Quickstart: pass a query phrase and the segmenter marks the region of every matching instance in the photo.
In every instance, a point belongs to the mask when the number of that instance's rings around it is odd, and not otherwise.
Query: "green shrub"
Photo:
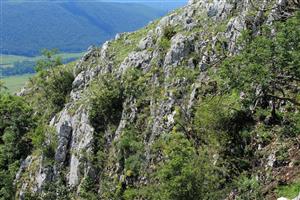
[[[123,131],[123,132],[118,143],[117,142],[117,147],[120,151],[120,153],[118,156],[118,160],[123,164],[125,172],[126,172],[127,176],[136,176],[139,174],[141,166],[143,161],[142,157],[143,149],[143,144],[140,139],[138,133],[132,128],[128,128]]]
[[[36,83],[40,89],[41,95],[42,95],[41,99],[46,100],[46,105],[50,107],[50,112],[55,113],[61,110],[66,102],[69,94],[72,88],[72,84],[74,80],[73,71],[69,68],[60,67],[58,68],[57,68],[52,71],[43,71],[39,73],[37,79],[37,83]],[[49,108],[45,109],[49,111]],[[42,106],[45,107],[45,105]]]
[[[257,181],[255,177],[248,177],[244,175],[241,175],[236,181],[235,183],[238,189],[238,198],[239,200],[250,199],[256,200],[263,199],[263,198],[259,182]]]
[[[82,181],[81,185],[80,186],[80,191],[79,196],[84,199],[95,200],[97,200],[97,188],[95,187],[97,182],[90,177],[85,177]]]
[[[33,111],[29,105],[20,97],[14,96],[7,94],[0,94],[0,199],[13,199],[15,194],[15,187],[13,183],[15,176],[20,164],[20,160],[26,158],[30,154],[32,147],[30,140],[28,137],[28,132],[35,128],[35,120],[33,117]]]
[[[119,121],[122,113],[123,95],[120,84],[120,82],[110,75],[105,76],[101,77],[92,84],[89,91],[89,119],[93,127],[95,128],[96,132],[102,132],[110,124],[117,124]]]
[[[280,197],[284,197],[292,199],[296,197],[299,193],[300,189],[300,181],[298,180],[296,181],[295,181],[287,185],[281,185],[276,188],[275,193],[276,193],[278,198]]]
[[[163,49],[165,51],[166,51],[171,47],[171,43],[169,39],[168,41],[168,39],[164,37],[160,39],[158,45],[159,43],[159,47]]]
[[[300,105],[297,91],[293,89],[295,85],[299,85],[300,70],[300,64],[299,60],[300,54],[300,32],[299,28],[300,22],[300,12],[295,15],[284,22],[279,22],[275,24],[276,30],[276,34],[271,34],[271,27],[264,27],[261,32],[261,34],[253,39],[252,35],[247,32],[243,38],[243,46],[245,46],[244,50],[236,56],[227,58],[222,64],[220,72],[221,78],[219,82],[225,92],[233,89],[244,93],[244,103],[246,106],[250,106],[254,109],[258,107],[267,108],[271,111],[273,122],[277,122],[279,120],[276,112],[278,112],[278,106],[282,101],[294,105]]]
[[[164,37],[169,40],[175,35],[176,35],[176,33],[175,28],[169,25],[169,26],[164,27],[163,32],[163,37]]]
[[[177,200],[187,199],[191,200],[196,199],[216,199],[221,198],[223,194],[219,193],[220,186],[223,181],[217,166],[214,166],[206,151],[202,149],[197,152],[189,140],[182,133],[174,133],[162,137],[159,143],[160,148],[165,159],[163,162],[158,165],[158,169],[151,178],[149,185],[141,189],[136,195],[142,196],[147,199],[168,199]],[[132,190],[128,195],[134,195],[134,190]]]

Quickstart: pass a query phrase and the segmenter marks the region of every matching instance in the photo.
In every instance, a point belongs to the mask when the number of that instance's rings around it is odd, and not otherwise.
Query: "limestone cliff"
[[[58,190],[64,188],[73,199],[86,199],[80,195],[91,179],[93,191],[99,199],[120,199],[110,194],[120,193],[121,197],[128,188],[140,188],[152,182],[151,175],[156,171],[158,164],[165,160],[164,154],[156,149],[157,142],[163,137],[173,133],[181,123],[188,130],[183,131],[188,139],[201,146],[203,142],[195,139],[188,125],[194,118],[194,111],[201,97],[214,90],[216,86],[208,70],[217,70],[219,63],[226,58],[238,54],[242,48],[238,42],[242,33],[247,30],[251,31],[253,36],[259,35],[262,25],[272,26],[275,21],[284,20],[292,16],[299,7],[299,1],[285,0],[191,0],[186,6],[157,21],[151,23],[145,28],[132,33],[124,33],[117,35],[115,39],[107,42],[101,47],[91,47],[76,65],[73,70],[75,78],[73,82],[69,100],[60,111],[56,113],[47,124],[54,129],[55,151],[53,162],[49,163],[43,153],[34,153],[24,160],[16,179],[16,184],[18,188],[17,197],[24,200],[27,192],[40,194],[41,199],[46,191],[45,187],[51,183],[56,184],[56,193],[60,194]],[[91,121],[91,108],[95,99],[103,97],[97,95],[97,89],[102,88],[103,76],[108,80],[117,80],[119,85],[125,89],[118,101],[112,103],[110,110],[117,109],[107,119],[96,113],[96,121]],[[252,147],[258,151],[269,153],[262,156],[256,167],[264,170],[257,174],[257,179],[261,183],[269,186],[264,193],[266,197],[278,180],[271,180],[275,174],[272,170],[276,157],[277,149],[266,149],[272,147],[258,143]],[[132,149],[126,150],[122,142],[130,130],[137,135],[138,139],[130,135],[131,140],[129,146],[138,141],[137,150]],[[234,190],[224,192],[223,198],[233,199],[238,198],[239,192]],[[131,155],[138,153],[137,163],[131,169],[129,160]],[[209,157],[217,163],[220,155],[217,151]],[[26,88],[21,95],[28,95],[33,92]],[[125,88],[131,83],[136,85],[129,90]],[[134,196],[135,199],[145,199],[142,197]],[[101,152],[100,158],[93,158]],[[48,140],[53,139],[53,135],[49,135]],[[138,166],[138,174],[133,170]],[[296,152],[296,147],[289,150]],[[46,140],[44,145],[49,145]]]

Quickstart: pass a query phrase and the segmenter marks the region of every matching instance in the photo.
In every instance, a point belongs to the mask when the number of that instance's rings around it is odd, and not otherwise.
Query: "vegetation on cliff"
[[[156,27],[157,22],[138,32],[122,35],[115,40],[106,44],[100,51],[96,49],[85,55],[77,65],[57,66],[51,55],[44,60],[37,76],[30,82],[24,97],[15,97],[2,93],[0,100],[1,125],[0,155],[1,179],[1,198],[6,199],[13,198],[13,179],[21,161],[32,152],[32,164],[25,171],[33,170],[34,166],[39,166],[36,173],[44,173],[43,176],[35,176],[24,173],[17,181],[17,190],[22,191],[22,181],[31,185],[18,196],[31,199],[154,199],[170,200],[195,199],[271,199],[292,191],[291,199],[297,196],[299,191],[299,150],[300,116],[299,112],[300,40],[300,13],[294,13],[290,17],[274,22],[271,27],[262,25],[258,31],[248,28],[239,38],[238,53],[229,53],[227,42],[220,36],[214,44],[209,42],[202,47],[203,56],[197,55],[191,44],[200,37],[188,33],[186,37],[181,34],[181,27]],[[38,177],[49,177],[40,182],[40,186],[33,185]],[[205,30],[201,36],[211,38]],[[207,56],[213,57],[215,62],[210,62]],[[154,30],[161,33],[160,37],[154,34]],[[72,171],[78,162],[78,170]],[[38,192],[34,193],[31,188],[37,188]],[[101,55],[110,59],[100,59]],[[19,146],[27,150],[21,152]],[[59,153],[64,155],[61,160]]]

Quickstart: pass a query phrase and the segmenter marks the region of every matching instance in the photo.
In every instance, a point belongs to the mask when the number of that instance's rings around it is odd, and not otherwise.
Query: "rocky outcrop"
[[[44,156],[40,155],[38,159],[32,161],[31,156],[24,161],[17,175],[16,180],[20,185],[19,194],[22,200],[24,190],[41,192],[44,184],[63,178],[67,184],[66,185],[79,193],[82,181],[87,177],[97,180],[97,171],[90,158],[96,150],[94,144],[96,131],[89,121],[89,101],[88,90],[93,81],[103,74],[110,73],[118,79],[122,79],[125,72],[130,68],[140,69],[146,73],[158,66],[161,74],[156,73],[151,74],[150,82],[144,82],[147,88],[152,88],[159,91],[164,98],[159,99],[154,96],[147,96],[147,100],[149,111],[144,129],[143,141],[145,148],[145,157],[147,161],[144,171],[151,169],[151,163],[160,158],[151,151],[151,147],[158,136],[165,132],[169,132],[174,126],[177,112],[176,106],[186,109],[189,117],[191,109],[196,101],[198,88],[210,81],[206,71],[208,66],[213,66],[227,56],[234,55],[240,51],[237,41],[243,30],[250,29],[257,33],[261,24],[285,17],[292,14],[287,12],[286,8],[295,4],[287,0],[280,0],[276,3],[272,1],[256,1],[255,8],[249,0],[238,1],[218,0],[190,0],[187,6],[161,19],[158,23],[148,25],[152,27],[145,34],[136,34],[138,38],[129,39],[130,33],[118,35],[116,39],[105,43],[101,48],[91,47],[77,64],[74,71],[76,77],[73,83],[69,101],[65,106],[49,123],[49,127],[54,127],[57,144],[55,151],[54,164],[50,165],[43,163]],[[118,150],[110,147],[119,140],[125,127],[129,124],[137,123],[135,120],[142,110],[138,105],[137,98],[133,96],[124,100],[121,119],[114,129],[104,131],[107,145],[97,148],[106,148],[107,154],[116,156]],[[192,85],[185,77],[181,79],[172,76],[172,70],[180,67],[186,67],[196,69],[200,71]],[[121,180],[124,175],[124,167],[121,162],[113,161],[112,165],[107,166],[103,173],[107,173],[110,178]],[[165,29],[169,26],[173,27],[175,32],[170,41],[170,47],[164,52],[158,41],[162,39]],[[122,63],[116,65],[113,61],[118,53],[131,46]],[[35,174],[30,180],[23,178],[25,171],[33,170],[33,165],[37,165]],[[274,156],[270,155],[268,159],[268,166],[272,167],[274,163]],[[261,11],[267,6],[273,8],[269,14]],[[138,177],[136,183],[145,182],[144,177]],[[122,46],[115,48],[117,42],[122,42]],[[256,14],[253,16],[249,16],[251,12]],[[181,91],[180,87],[187,89]],[[221,46],[221,50],[216,47]]]
[[[178,65],[178,63],[184,59],[188,55],[195,50],[193,46],[195,39],[193,36],[187,37],[180,34],[178,34],[172,38],[171,41],[171,46],[167,54],[166,55],[164,63],[166,66],[169,65]]]

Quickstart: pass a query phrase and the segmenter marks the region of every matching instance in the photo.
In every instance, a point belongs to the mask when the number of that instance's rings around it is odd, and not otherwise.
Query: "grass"
[[[14,93],[21,89],[25,84],[27,80],[35,74],[25,74],[23,75],[10,76],[1,78],[4,82],[5,85],[10,93]],[[14,63],[16,62],[29,61],[33,61],[33,62],[38,60],[41,59],[41,56],[31,57],[12,55],[1,55],[0,53],[0,68],[3,67],[3,68],[8,67],[13,67]],[[81,57],[84,53],[60,53],[56,55],[59,56],[63,59],[76,58],[77,58]]]
[[[3,80],[5,85],[8,89],[9,94],[10,93],[14,93],[18,91],[23,87],[25,86],[25,84],[29,79],[29,78],[33,76],[33,74],[25,74],[23,75],[17,76],[13,76],[2,78],[2,82]]]
[[[29,61],[33,61],[33,62],[38,60],[41,59],[41,56],[31,57],[22,56],[12,55],[8,55],[0,54],[0,66],[5,67],[13,67],[13,64],[16,62]],[[62,59],[77,58],[81,57],[84,53],[61,53],[56,55],[56,56],[60,56]]]
[[[112,41],[110,51],[114,51],[112,52],[111,53],[115,55],[115,64],[118,65],[127,57],[130,52],[134,51],[138,44],[141,39],[147,35],[148,31],[153,30],[157,24],[159,22],[157,21],[156,21],[137,31],[129,33],[126,37],[126,39],[125,39],[121,37],[120,39]],[[126,43],[126,41],[129,41],[129,43]]]
[[[275,191],[278,197],[283,197],[291,199],[295,198],[299,193],[300,191],[300,180],[297,181],[291,184],[283,186],[279,186],[276,190],[277,191]]]

